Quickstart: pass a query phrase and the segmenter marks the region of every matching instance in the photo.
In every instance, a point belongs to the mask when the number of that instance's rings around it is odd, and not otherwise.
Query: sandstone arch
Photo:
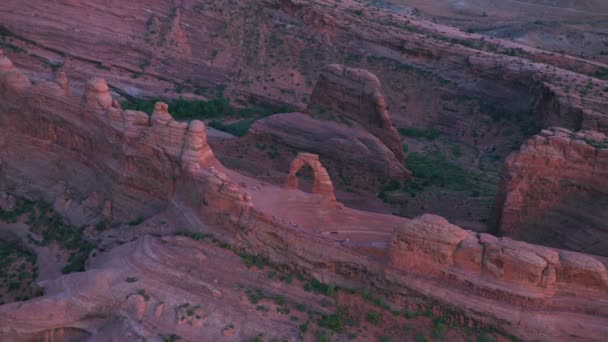
[[[303,166],[308,165],[312,168],[314,176],[314,181],[312,191],[312,193],[321,195],[328,199],[336,201],[333,184],[326,169],[319,160],[319,156],[315,154],[305,153],[299,153],[290,165],[290,170],[285,187],[289,189],[298,189],[298,184],[297,173]]]

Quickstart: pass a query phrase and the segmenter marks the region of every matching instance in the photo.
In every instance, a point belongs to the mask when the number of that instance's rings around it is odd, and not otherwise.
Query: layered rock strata
[[[151,117],[142,112],[124,111],[113,101],[102,79],[91,80],[84,94],[70,96],[56,83],[41,83],[34,85],[3,58],[0,62],[0,185],[3,191],[29,197],[51,200],[71,221],[93,223],[105,214],[111,221],[124,222],[139,216],[167,210],[180,215],[182,229],[210,232],[252,253],[266,256],[274,263],[315,276],[325,282],[352,287],[372,286],[400,308],[416,309],[430,308],[437,313],[456,318],[469,325],[492,326],[522,339],[546,341],[578,339],[601,342],[608,332],[606,267],[593,257],[467,232],[438,217],[426,216],[413,220],[356,211],[341,207],[327,207],[308,200],[309,195],[266,185],[263,192],[246,186],[244,177],[224,168],[214,157],[206,142],[203,122],[182,123],[172,119],[165,104],[158,103]],[[102,257],[119,260],[120,265],[101,266],[93,261],[85,273],[67,275],[47,285],[47,295],[23,303],[0,306],[0,336],[15,340],[35,338],[49,332],[64,329],[78,335],[98,334],[114,317],[135,317],[145,323],[151,313],[137,295],[126,303],[129,309],[106,304],[115,302],[114,294],[126,283],[112,272],[124,266],[124,255],[137,252],[135,248],[125,246],[108,252]],[[289,199],[291,212],[307,205],[307,225],[277,220],[266,197],[275,197],[275,204]],[[336,217],[336,234],[320,234],[317,225],[328,217]],[[353,234],[353,217],[367,225],[367,231]],[[138,323],[128,318],[125,323],[131,333],[138,335]],[[165,247],[150,246],[143,249],[153,257]],[[49,318],[46,308],[52,308],[58,315]],[[388,257],[370,250],[385,251],[388,242]],[[171,269],[175,266],[159,266],[154,270]],[[57,311],[55,304],[67,309]],[[165,259],[173,254],[163,252]]]

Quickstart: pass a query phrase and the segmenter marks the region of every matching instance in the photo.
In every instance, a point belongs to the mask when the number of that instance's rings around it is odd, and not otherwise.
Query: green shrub
[[[285,303],[285,299],[284,297],[279,295],[274,298],[275,304],[280,305],[284,305]]]
[[[378,312],[374,311],[371,311],[367,313],[366,318],[367,321],[374,325],[378,325],[381,322],[382,318],[382,314]]]
[[[339,331],[343,328],[344,324],[344,319],[343,315],[339,312],[336,313],[327,315],[322,315],[321,319],[319,321],[319,326],[327,328],[331,330],[338,331]]]
[[[319,293],[328,296],[332,296],[336,294],[338,290],[338,288],[333,285],[324,284],[315,278],[313,277],[309,282],[304,284],[304,289],[305,291]]]
[[[261,256],[252,255],[245,253],[239,253],[239,255],[244,264],[249,268],[255,266],[259,269],[263,269],[268,262],[268,261],[265,257]]]
[[[439,338],[443,336],[444,336],[447,331],[447,326],[443,319],[439,318],[433,320],[433,334],[435,338]]]

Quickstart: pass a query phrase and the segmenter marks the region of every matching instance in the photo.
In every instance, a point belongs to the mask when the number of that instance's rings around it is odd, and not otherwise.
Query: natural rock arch
[[[296,174],[304,165],[308,165],[312,168],[314,176],[314,181],[312,189],[312,193],[321,195],[328,199],[336,201],[333,184],[326,169],[319,160],[319,156],[315,154],[305,153],[299,153],[290,165],[290,170],[285,187],[289,189],[298,189],[298,179]]]

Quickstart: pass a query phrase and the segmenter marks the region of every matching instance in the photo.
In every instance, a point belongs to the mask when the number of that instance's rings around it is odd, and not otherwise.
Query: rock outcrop
[[[392,122],[388,112],[386,100],[382,93],[380,80],[373,74],[366,70],[350,68],[343,65],[333,64],[324,68],[314,88],[308,109],[313,115],[328,116],[336,115],[341,118],[351,120],[360,124],[384,143],[394,154],[399,161],[403,162],[405,158],[402,147],[400,137]]]
[[[578,288],[583,291],[596,290],[606,294],[608,290],[608,272],[601,262],[587,255],[528,244],[507,238],[499,238],[486,234],[479,234],[464,230],[449,223],[441,217],[426,214],[397,229],[391,241],[389,252],[392,265],[400,269],[417,271],[424,274],[465,273],[469,277],[514,283],[542,292],[554,293],[557,288]]]
[[[608,246],[605,242],[608,237],[606,226],[608,197],[608,138],[603,134],[596,131],[585,131],[575,132],[562,128],[551,128],[542,132],[525,142],[520,149],[509,156],[504,165],[502,184],[497,200],[498,225],[501,233],[519,239],[603,255],[608,255]]]
[[[250,127],[249,134],[253,137],[278,142],[297,150],[313,153],[318,155],[334,179],[339,179],[340,173],[349,173],[356,183],[361,183],[363,187],[377,184],[389,178],[405,178],[409,173],[404,164],[397,159],[394,154],[383,142],[356,122],[349,126],[339,122],[321,120],[304,113],[287,113],[274,115],[257,121]]]
[[[206,142],[203,122],[184,123],[173,120],[166,105],[158,102],[150,119],[145,113],[122,110],[110,97],[104,80],[92,80],[83,94],[69,96],[59,84],[41,81],[36,86],[5,60],[0,60],[0,182],[0,189],[21,196],[44,199],[55,204],[74,224],[96,223],[104,216],[117,223],[166,212],[179,217],[179,229],[210,233],[240,249],[266,257],[277,265],[313,275],[325,282],[352,287],[372,287],[389,295],[395,307],[431,308],[446,315],[456,316],[472,325],[489,325],[522,339],[546,341],[578,339],[601,342],[608,332],[608,310],[604,303],[608,293],[605,266],[592,256],[547,248],[463,230],[436,216],[424,216],[415,220],[354,210],[340,206],[325,206],[312,194],[281,188],[239,175],[218,163]],[[0,339],[26,340],[44,336],[55,337],[57,331],[78,336],[159,336],[154,327],[169,328],[180,321],[174,310],[157,309],[164,299],[173,307],[187,296],[212,303],[223,294],[214,286],[217,273],[227,274],[224,263],[199,270],[207,255],[178,239],[131,236],[138,240],[112,249],[93,259],[85,272],[66,275],[44,284],[46,295],[24,302],[0,306]],[[134,272],[151,292],[134,289],[124,278]],[[183,330],[191,340],[201,339],[201,329]],[[256,324],[268,331],[271,320],[256,318]],[[200,325],[200,319],[195,317],[181,327]],[[121,326],[112,325],[117,317],[126,318]],[[329,189],[325,175],[323,193]],[[280,335],[294,333],[286,328]]]
[[[279,142],[287,146],[319,155],[335,178],[345,172],[351,175],[366,187],[375,188],[390,178],[402,180],[412,175],[404,165],[404,154],[399,135],[392,122],[387,110],[386,101],[381,92],[381,84],[377,77],[366,70],[349,68],[342,65],[333,64],[326,67],[316,84],[306,113],[294,113],[275,115],[256,122],[249,131],[254,137],[268,139]]]
[[[18,194],[44,198],[54,204],[59,197],[64,205],[61,211],[78,224],[93,223],[101,219],[100,213],[108,206],[113,207],[111,221],[128,221],[163,208],[175,190],[174,178],[186,168],[194,183],[200,173],[211,172],[210,166],[218,168],[214,173],[221,175],[222,166],[215,158],[206,140],[203,123],[199,121],[188,123],[173,120],[165,103],[157,103],[151,117],[142,112],[124,111],[113,101],[105,81],[97,78],[90,80],[84,94],[69,96],[58,83],[42,82],[34,86],[5,57],[2,61],[3,69],[0,73],[0,88],[3,96],[0,108],[3,112],[3,136],[12,138],[3,142],[0,184]],[[28,160],[37,160],[37,163],[28,163],[17,156],[28,155]],[[77,207],[77,203],[88,203],[90,211]],[[61,164],[49,163],[53,158],[65,160]],[[93,196],[95,201],[85,201]],[[29,179],[39,179],[35,183]]]

